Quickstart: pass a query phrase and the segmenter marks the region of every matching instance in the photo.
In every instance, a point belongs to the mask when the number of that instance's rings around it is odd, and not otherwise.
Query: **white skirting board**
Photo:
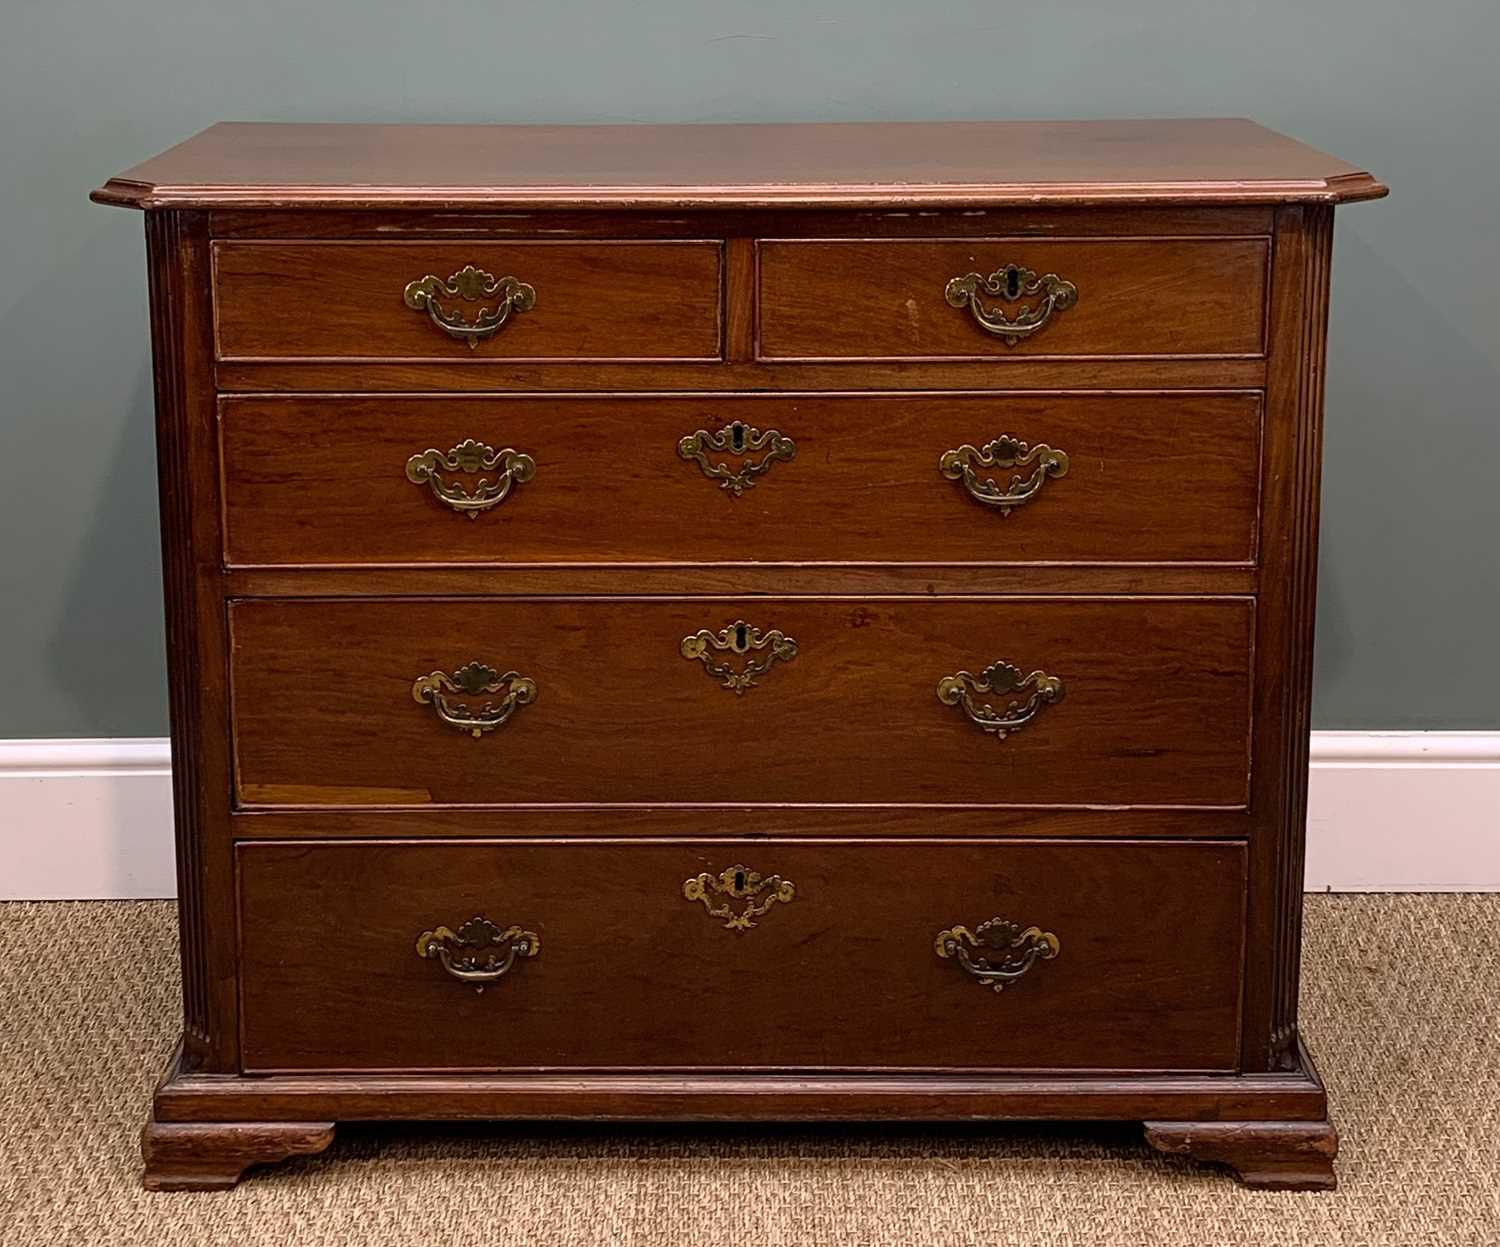
[[[170,897],[176,895],[169,742],[163,738],[0,740],[0,900],[37,899],[124,899]]]
[[[1310,891],[1500,891],[1500,733],[1496,732],[1317,732],[1312,737],[1306,884]],[[149,739],[0,740],[0,899],[112,899],[170,897],[175,891],[168,741]]]

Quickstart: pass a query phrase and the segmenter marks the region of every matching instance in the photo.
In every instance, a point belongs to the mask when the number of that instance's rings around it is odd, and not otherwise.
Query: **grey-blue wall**
[[[1500,427],[1500,10],[1496,0],[1130,0],[876,4],[863,0],[459,3],[370,0],[99,0],[6,0],[0,15],[0,639],[0,737],[159,734],[166,730],[141,217],[89,204],[86,192],[106,177],[218,119],[389,121],[721,121],[1248,115],[1370,169],[1394,187],[1391,199],[1342,211],[1338,222],[1330,352],[1316,721],[1321,728],[1500,727],[1500,647],[1497,643]]]

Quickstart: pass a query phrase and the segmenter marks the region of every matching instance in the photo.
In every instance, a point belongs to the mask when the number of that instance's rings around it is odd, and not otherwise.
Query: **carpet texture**
[[[137,1140],[153,1084],[176,1037],[175,909],[167,903],[0,904],[0,1244],[267,1244],[514,1245],[520,1247],[597,1244],[774,1247],[793,1244],[1072,1247],[1089,1245],[1500,1244],[1500,896],[1311,897],[1308,907],[1303,1019],[1342,1133],[1341,1190],[1330,1195],[1245,1192],[1223,1171],[1149,1153],[1132,1127],[1065,1125],[965,1128],[344,1127],[326,1154],[254,1171],[233,1193],[150,1195],[139,1189]]]

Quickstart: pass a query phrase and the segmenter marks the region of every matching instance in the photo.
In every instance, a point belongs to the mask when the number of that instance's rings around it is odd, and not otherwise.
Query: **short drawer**
[[[358,359],[447,361],[719,359],[721,246],[715,242],[475,242],[418,241],[394,243],[219,242],[214,248],[216,347],[220,359]]]
[[[1036,355],[1060,357],[1249,357],[1264,353],[1269,238],[1046,239],[763,241],[759,244],[759,351],[761,358],[1009,359]]]
[[[221,401],[226,558],[233,565],[487,563],[710,563],[848,561],[880,563],[1252,562],[1255,555],[1261,420],[1260,396],[1243,393],[1026,394],[948,393],[816,396],[249,398]]]
[[[1237,807],[1247,799],[1253,603],[1247,599],[475,599],[245,600],[230,608],[233,721],[239,799],[247,805],[618,803],[917,803],[982,806],[1131,804]]]
[[[729,1068],[1091,1069],[1232,1070],[1237,1064],[1245,856],[1241,843],[932,842],[908,844],[720,840],[684,843],[266,842],[237,846],[243,1061],[246,1071]]]

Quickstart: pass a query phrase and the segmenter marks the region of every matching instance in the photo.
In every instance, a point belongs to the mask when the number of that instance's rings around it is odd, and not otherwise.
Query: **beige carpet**
[[[148,1195],[138,1187],[136,1139],[154,1081],[174,1039],[176,989],[173,908],[163,903],[0,904],[0,1244],[362,1244],[533,1247],[582,1244],[766,1247],[799,1244],[1025,1247],[1148,1244],[1500,1244],[1500,897],[1315,897],[1309,905],[1304,1017],[1344,1134],[1337,1194],[1247,1193],[1220,1171],[1149,1154],[1130,1127],[1047,1126],[949,1129],[346,1127],[326,1155],[257,1171],[231,1194]]]

